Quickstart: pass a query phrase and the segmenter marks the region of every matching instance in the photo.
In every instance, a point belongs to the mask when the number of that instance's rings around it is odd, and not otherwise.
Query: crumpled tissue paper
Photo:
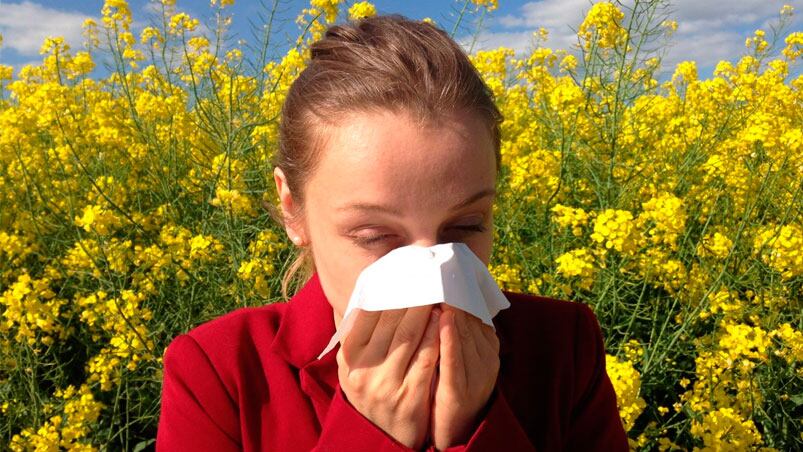
[[[339,327],[318,359],[324,356],[346,335],[353,325],[357,309],[375,311],[422,306],[442,302],[463,310],[479,318],[486,324],[493,327],[492,319],[500,310],[508,308],[510,304],[483,263],[465,243],[452,242],[427,247],[412,245],[397,248],[389,252],[365,268],[359,275]]]

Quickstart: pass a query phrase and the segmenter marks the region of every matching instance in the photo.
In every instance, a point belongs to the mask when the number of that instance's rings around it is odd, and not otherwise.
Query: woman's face
[[[298,236],[310,247],[322,287],[333,308],[338,326],[360,271],[395,248],[413,244],[427,246],[450,242],[464,242],[487,266],[492,252],[493,226],[492,210],[495,194],[496,171],[493,144],[489,133],[479,117],[473,114],[457,113],[422,127],[417,126],[411,116],[386,111],[379,113],[355,113],[328,130],[319,165],[306,184],[306,200],[303,225],[287,225],[290,236]],[[296,209],[281,170],[276,168],[275,177],[283,209],[287,212]]]

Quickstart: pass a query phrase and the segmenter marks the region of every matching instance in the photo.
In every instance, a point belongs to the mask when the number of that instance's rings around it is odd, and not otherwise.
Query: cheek
[[[493,252],[493,228],[492,230],[477,237],[476,241],[469,245],[472,250],[487,267],[490,262],[491,256]]]
[[[333,309],[339,316],[343,315],[347,306],[353,285],[352,277],[348,270],[342,265],[338,265],[338,262],[332,262],[322,258],[320,263],[316,263],[317,270],[326,297]]]
[[[344,313],[358,276],[363,269],[375,260],[356,255],[352,250],[346,249],[335,241],[331,241],[329,247],[313,245],[316,262],[316,269],[322,282],[326,296],[334,311],[341,317]]]

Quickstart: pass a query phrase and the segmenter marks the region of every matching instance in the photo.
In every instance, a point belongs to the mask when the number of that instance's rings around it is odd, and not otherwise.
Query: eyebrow
[[[358,202],[336,208],[339,211],[357,210],[393,214],[391,215],[401,216],[401,212],[399,210],[386,206],[375,204],[360,202]],[[449,211],[454,211],[467,206],[485,197],[496,195],[496,190],[492,188],[488,189],[484,189],[478,192],[450,208]]]

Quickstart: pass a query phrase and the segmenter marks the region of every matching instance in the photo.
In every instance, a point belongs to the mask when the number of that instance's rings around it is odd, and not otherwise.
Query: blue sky
[[[795,10],[790,31],[803,31],[803,0],[672,0],[670,17],[678,21],[679,26],[664,61],[664,69],[670,71],[681,60],[697,61],[700,78],[708,78],[719,60],[735,61],[745,51],[744,42],[758,27],[769,31],[768,24],[774,23],[782,6],[789,3]],[[39,61],[38,51],[44,38],[49,35],[63,35],[74,50],[82,45],[81,24],[86,17],[99,18],[103,0],[56,1],[52,0],[0,0],[0,33],[4,38],[0,54],[0,63],[18,66]],[[549,47],[570,49],[576,42],[574,31],[593,2],[589,0],[500,0],[499,8],[486,18],[474,49],[508,46],[521,53],[531,48],[531,34],[541,26],[550,31]],[[430,17],[450,31],[461,2],[454,0],[429,0],[399,1],[377,0],[375,4],[380,13],[400,13],[415,19]],[[258,0],[237,0],[229,10],[233,16],[232,32],[235,38],[252,42],[249,20],[259,22],[259,13],[264,11]],[[275,43],[284,43],[299,33],[293,19],[309,2],[296,0],[281,0]],[[154,0],[130,0],[135,32],[141,30],[153,16]],[[177,0],[177,8],[199,18],[210,17],[209,0]],[[458,41],[467,45],[471,40],[467,30],[457,34]],[[346,0],[348,6],[354,0]],[[272,4],[273,0],[262,0]]]

